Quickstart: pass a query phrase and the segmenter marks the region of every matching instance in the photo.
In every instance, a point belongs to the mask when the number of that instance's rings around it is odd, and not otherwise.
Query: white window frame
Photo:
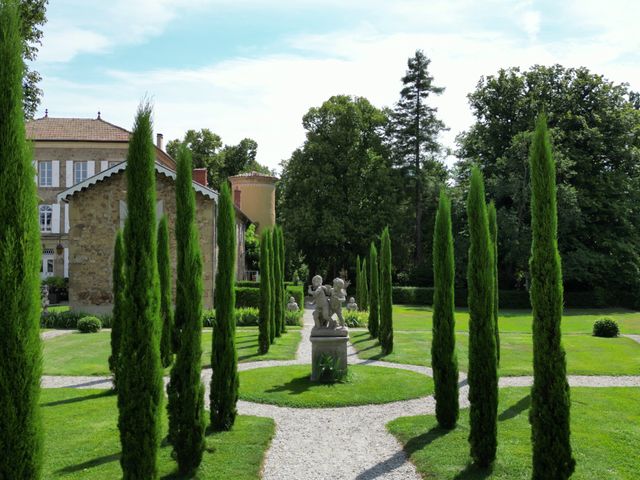
[[[53,233],[53,207],[50,205],[39,205],[39,219],[40,231],[43,233]]]
[[[41,278],[51,277],[55,275],[55,253],[53,249],[44,249],[42,253]]]
[[[74,185],[80,183],[89,178],[88,171],[88,162],[84,161],[78,161],[73,163],[73,175]]]
[[[41,187],[53,187],[53,161],[38,161],[38,185]]]

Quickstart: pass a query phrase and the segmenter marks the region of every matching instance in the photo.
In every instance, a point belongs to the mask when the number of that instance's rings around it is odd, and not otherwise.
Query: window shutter
[[[59,187],[60,183],[59,181],[60,169],[60,162],[58,161],[52,161],[52,187]]]
[[[52,233],[60,233],[60,205],[58,204],[53,204],[52,206],[51,204],[52,210]]]
[[[109,167],[109,162],[107,161],[101,161],[100,170],[101,172],[107,170]]]
[[[88,161],[87,164],[87,178],[89,178],[95,175],[95,162],[93,161]]]
[[[68,248],[64,248],[63,261],[64,259],[64,278],[68,278],[69,276],[69,250]]]
[[[32,161],[33,169],[34,167],[35,172],[34,179],[37,186],[38,184],[38,164],[36,160]]]
[[[65,216],[64,223],[64,233],[68,233],[70,229],[69,207],[69,206],[68,202],[67,204],[66,202],[64,205],[64,218]]]
[[[73,172],[73,161],[66,161],[66,187],[70,187],[73,186],[73,177],[74,179]]]

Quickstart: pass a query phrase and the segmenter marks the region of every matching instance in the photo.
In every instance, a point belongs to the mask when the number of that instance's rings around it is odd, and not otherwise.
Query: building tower
[[[276,219],[275,202],[275,185],[278,179],[275,177],[255,172],[251,172],[229,177],[230,182],[235,205],[243,211],[256,225],[256,230],[259,235],[263,229],[273,227]]]

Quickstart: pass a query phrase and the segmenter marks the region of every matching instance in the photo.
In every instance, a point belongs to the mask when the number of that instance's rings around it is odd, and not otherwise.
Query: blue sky
[[[154,100],[156,131],[164,134],[165,141],[182,136],[187,129],[211,128],[230,145],[247,136],[258,140],[258,161],[274,168],[305,140],[300,118],[305,112],[335,94],[363,95],[377,106],[390,106],[397,100],[408,57],[421,48],[432,59],[431,70],[437,84],[446,87],[445,94],[432,100],[450,130],[441,137],[446,146],[455,147],[455,137],[473,121],[466,98],[482,75],[491,75],[502,67],[560,63],[566,66],[585,66],[615,82],[626,82],[640,91],[640,37],[637,33],[640,2],[617,0],[602,1],[584,0],[533,1],[525,0],[323,0],[51,0],[43,45],[35,66],[43,75],[44,96],[39,115],[47,108],[51,117],[95,117],[100,110],[104,119],[130,129],[138,101],[146,95]]]

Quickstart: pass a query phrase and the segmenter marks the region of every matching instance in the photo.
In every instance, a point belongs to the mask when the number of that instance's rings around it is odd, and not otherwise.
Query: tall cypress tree
[[[280,272],[282,299],[281,331],[282,333],[286,333],[285,306],[287,303],[285,281],[285,257],[284,236],[283,232],[282,227],[278,227],[278,244],[279,250]]]
[[[362,294],[362,269],[361,260],[359,255],[357,255],[356,260],[356,268],[355,272],[356,276],[356,291],[355,293],[356,297],[356,301],[359,305],[363,301]]]
[[[177,265],[175,319],[181,326],[173,343],[177,346],[175,362],[171,370],[168,392],[169,437],[180,474],[189,475],[196,470],[201,462],[205,446],[205,419],[204,400],[205,388],[200,377],[201,367],[202,296],[203,292],[202,275],[202,262],[198,231],[195,219],[196,208],[195,195],[192,185],[192,164],[191,155],[186,147],[180,146],[177,157],[176,196],[176,217],[175,224]]]
[[[269,243],[268,239],[269,235],[269,230],[264,230],[261,235],[260,246],[260,286],[259,337],[259,354],[266,354],[269,350],[271,342],[271,306],[271,291],[270,274]]]
[[[378,253],[374,242],[371,242],[370,249],[369,264],[371,280],[368,328],[371,338],[378,338],[379,331],[380,301],[379,276]]]
[[[369,290],[367,270],[367,261],[365,257],[362,262],[362,272],[361,276],[362,286],[362,303],[359,303],[360,309],[364,311],[368,310],[369,298]]]
[[[236,225],[235,212],[230,190],[228,185],[225,181],[221,188],[218,221],[218,252],[219,257],[216,278],[216,321],[213,335],[211,392],[210,394],[211,424],[214,430],[223,431],[230,430],[234,423],[237,413],[236,405],[238,398],[239,378],[237,366],[237,354],[235,346],[235,334],[236,330],[235,315],[236,242]]]
[[[274,235],[274,231],[270,230],[267,237],[267,241],[269,253],[268,257],[269,263],[269,272],[270,294],[270,343],[272,344],[275,342],[277,325],[276,312],[276,297],[275,274],[274,241],[273,243]]]
[[[273,232],[274,273],[275,301],[275,313],[276,337],[280,337],[283,329],[284,313],[284,308],[283,275],[280,256],[280,228],[275,225]]]
[[[41,256],[36,189],[30,149],[25,138],[22,85],[24,66],[21,55],[23,50],[18,5],[14,0],[0,1],[0,290],[0,437],[0,478],[27,480],[40,478],[42,465],[42,430],[39,406],[41,370],[42,366],[40,332],[40,284],[39,273]]]
[[[446,429],[455,427],[459,414],[458,379],[458,367],[455,346],[454,286],[455,276],[455,271],[450,202],[443,189],[441,190],[438,210],[435,221],[433,247],[433,271],[434,277],[433,322],[432,326],[433,338],[431,349],[432,365],[435,388],[436,410],[436,417],[440,426]]]
[[[150,104],[144,104],[139,107],[129,145],[126,170],[128,215],[124,233],[126,249],[125,273],[127,298],[127,317],[122,329],[121,359],[118,382],[119,429],[122,448],[121,463],[125,480],[157,478],[157,453],[160,435],[160,413],[163,396],[162,370],[160,360],[160,298],[157,262],[155,149],[152,137],[152,110]]]
[[[530,261],[531,285],[530,295],[533,313],[533,341],[534,381],[531,393],[530,421],[532,429],[533,467],[532,479],[568,479],[576,468],[570,441],[570,393],[566,375],[566,364],[565,353],[561,343],[561,323],[563,303],[563,292],[561,262],[557,244],[556,170],[547,128],[545,114],[540,114],[537,120],[536,128],[530,152],[532,237],[532,252]]]
[[[474,167],[471,172],[471,180],[467,206],[470,244],[468,259],[468,300],[470,320],[469,325],[469,369],[468,373],[470,412],[470,429],[469,438],[472,459],[481,467],[487,467],[495,460],[497,444],[497,425],[498,383],[493,311],[493,249],[490,237],[482,174],[478,168]]]
[[[112,288],[114,300],[114,304],[112,314],[112,323],[110,340],[111,342],[111,354],[108,361],[110,370],[113,374],[113,385],[117,391],[118,379],[118,370],[120,358],[121,335],[123,324],[126,320],[126,302],[124,265],[125,257],[124,243],[122,231],[118,229],[116,236],[114,247],[114,256],[112,274]]]
[[[499,292],[498,269],[498,235],[497,216],[495,204],[492,200],[488,207],[488,215],[490,235],[493,251],[493,278],[494,282],[493,287],[493,315],[497,363],[499,367],[500,361],[500,342],[498,318],[499,312]]]
[[[391,254],[391,241],[388,227],[386,227],[382,233],[381,246],[381,280],[380,278],[381,287],[379,340],[383,355],[390,354],[393,350],[393,330],[392,307],[392,284],[391,269],[392,265]]]
[[[158,268],[160,284],[160,316],[162,328],[160,350],[162,368],[168,368],[173,362],[172,342],[173,324],[172,287],[171,282],[171,265],[169,245],[169,238],[168,221],[166,215],[163,215],[158,225],[158,230],[157,234],[158,242]]]

